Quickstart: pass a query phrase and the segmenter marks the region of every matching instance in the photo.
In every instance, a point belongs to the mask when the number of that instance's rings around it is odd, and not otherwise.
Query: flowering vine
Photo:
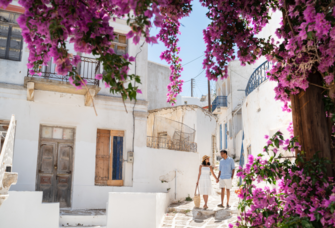
[[[19,0],[19,4],[25,8],[25,12],[18,19],[18,23],[22,29],[22,35],[29,48],[28,68],[31,74],[41,74],[42,65],[47,65],[51,59],[56,65],[55,71],[62,76],[68,75],[70,83],[79,88],[87,83],[79,74],[77,67],[80,62],[80,56],[69,53],[68,46],[72,44],[76,53],[93,54],[103,67],[103,74],[96,69],[96,79],[103,80],[112,93],[119,93],[125,99],[136,99],[137,93],[141,93],[137,86],[133,86],[132,81],[141,82],[140,77],[134,74],[129,74],[130,64],[136,59],[128,54],[118,55],[111,46],[112,42],[116,39],[114,28],[109,22],[118,18],[127,18],[127,22],[131,29],[127,36],[135,44],[139,43],[141,36],[145,38],[146,43],[157,43],[157,39],[149,33],[152,23],[158,27],[162,27],[161,37],[177,35],[165,29],[171,21],[176,26],[181,17],[188,15],[191,9],[190,0],[177,1],[173,0],[133,0],[129,1],[117,0],[98,0],[74,0],[70,1],[56,0],[45,0],[41,1],[31,0]],[[178,80],[181,69],[177,55],[172,54],[172,80]],[[181,80],[171,86],[173,93],[181,91]],[[167,44],[171,53],[176,53],[176,44],[178,40]],[[13,0],[0,0],[0,7],[6,8]],[[169,102],[175,102],[172,98]]]
[[[305,90],[309,87],[308,76],[312,73],[317,73],[322,77],[325,88],[333,90],[331,98],[335,98],[334,78],[335,46],[335,21],[334,0],[301,0],[297,1],[289,0],[261,0],[257,1],[239,0],[201,0],[203,6],[209,9],[207,16],[213,21],[204,31],[204,38],[206,45],[206,57],[203,63],[208,79],[215,80],[220,77],[227,78],[227,63],[238,57],[242,65],[254,63],[261,56],[266,56],[268,60],[274,63],[272,68],[268,73],[270,80],[278,81],[278,85],[275,89],[276,99],[285,102],[283,111],[290,111],[289,103],[291,94],[298,94],[301,90]],[[273,37],[259,38],[255,36],[269,23],[272,11],[280,10],[283,15],[280,28],[275,32],[279,41],[275,41]],[[234,48],[238,49],[235,57]]]
[[[325,159],[319,158],[317,152],[310,161],[304,161],[302,152],[298,155],[295,163],[291,163],[289,159],[283,158],[281,151],[290,151],[301,150],[296,138],[292,136],[291,139],[284,140],[283,136],[281,132],[277,132],[272,138],[266,137],[269,140],[263,150],[270,155],[270,159],[263,159],[263,155],[259,154],[255,159],[251,154],[248,158],[248,162],[244,168],[240,167],[237,175],[243,178],[243,184],[238,196],[242,201],[238,204],[242,214],[238,218],[237,227],[300,227],[335,227],[335,183],[333,179],[326,176],[326,167],[330,162]],[[276,186],[271,188],[268,186],[261,188],[256,185],[263,182]]]

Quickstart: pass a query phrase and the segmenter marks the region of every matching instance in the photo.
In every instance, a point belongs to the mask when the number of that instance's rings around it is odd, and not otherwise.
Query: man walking
[[[232,180],[234,176],[235,168],[235,163],[233,159],[229,157],[228,158],[227,151],[225,150],[221,150],[220,152],[222,159],[220,160],[219,171],[219,175],[218,173],[219,179],[219,186],[221,189],[221,202],[222,203],[217,206],[220,207],[224,208],[223,203],[224,202],[225,190],[226,188],[227,194],[227,208],[229,208],[230,207],[229,202],[230,194],[230,190],[232,187]]]

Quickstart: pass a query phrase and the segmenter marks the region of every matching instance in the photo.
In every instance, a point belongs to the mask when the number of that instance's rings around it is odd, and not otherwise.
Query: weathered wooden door
[[[74,129],[59,128],[42,126],[41,128],[41,132],[38,157],[37,166],[37,170],[36,191],[43,191],[43,202],[59,202],[61,208],[66,208],[71,207],[72,172],[73,168],[73,151]]]
[[[123,142],[124,132],[116,130],[106,130],[98,129],[97,132],[96,162],[95,181],[95,185],[106,186],[123,186],[123,179],[122,175],[123,171]]]
[[[72,172],[72,165],[73,149],[73,145],[71,144],[62,143],[58,143],[58,158],[57,163],[56,184],[55,201],[60,203],[60,207],[70,207],[71,205],[71,194]]]
[[[54,202],[55,200],[54,196],[55,194],[55,183],[56,175],[57,153],[57,143],[53,142],[42,142],[40,145],[39,155],[38,156],[37,179],[37,183],[36,190],[39,191],[43,191],[43,202]]]
[[[96,164],[95,183],[96,185],[100,185],[104,186],[107,185],[107,182],[109,178],[109,172],[110,152],[110,130],[104,130],[98,129],[97,134],[96,155]]]

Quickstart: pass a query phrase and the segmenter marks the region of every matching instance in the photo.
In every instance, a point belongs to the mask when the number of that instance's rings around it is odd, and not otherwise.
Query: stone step
[[[168,209],[168,213],[172,213],[170,212],[176,213],[180,213],[187,214],[191,216],[193,216],[194,219],[205,219],[211,217],[215,217],[215,219],[222,220],[227,218],[232,214],[238,214],[238,209],[233,207],[232,207],[228,209],[209,209],[205,210],[201,208],[193,208],[192,210],[183,208],[169,207]]]
[[[59,226],[62,227],[102,227],[106,226],[106,223],[107,219],[106,215],[94,215],[96,216],[80,215],[82,216],[76,215],[73,216],[69,215],[61,215],[59,221]]]
[[[65,228],[63,227],[70,228],[76,228],[80,227],[93,228],[106,228],[106,226],[61,226],[58,228]]]

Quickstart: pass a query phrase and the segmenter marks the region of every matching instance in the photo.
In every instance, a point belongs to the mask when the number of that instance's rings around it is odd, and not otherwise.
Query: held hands
[[[219,178],[216,178],[216,183],[220,182],[219,181]]]

